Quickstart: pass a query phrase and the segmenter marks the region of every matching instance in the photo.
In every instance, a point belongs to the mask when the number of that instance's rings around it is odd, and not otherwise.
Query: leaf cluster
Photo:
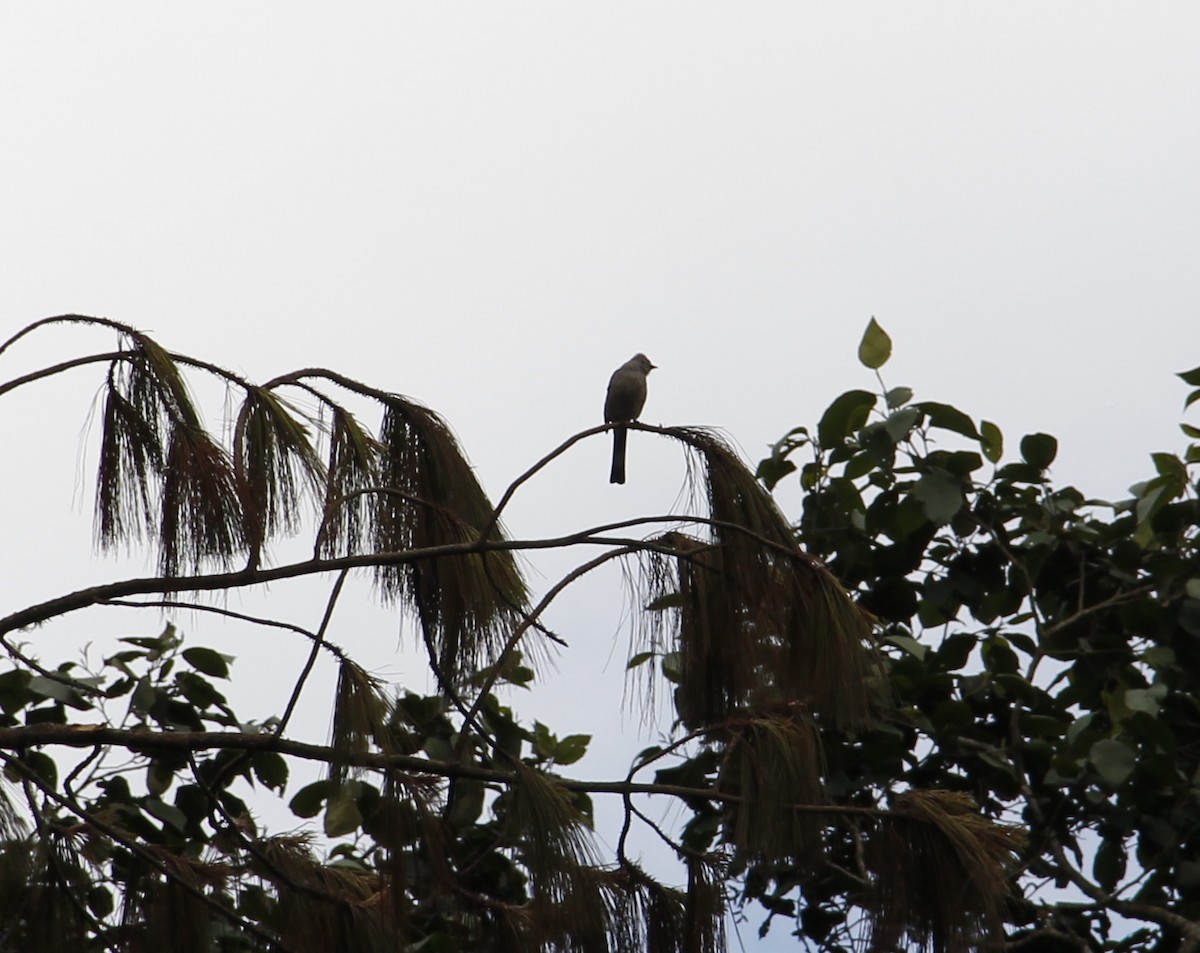
[[[1195,469],[1200,447],[1152,454],[1153,475],[1122,499],[1107,503],[1052,480],[1058,440],[1048,434],[1032,433],[1017,441],[1019,457],[1009,459],[1000,429],[946,404],[914,400],[911,388],[885,386],[878,392],[851,390],[833,401],[814,431],[797,427],[781,440],[758,469],[766,486],[797,475],[805,492],[796,534],[879,622],[896,712],[848,742],[824,740],[832,787],[860,801],[899,785],[969,797],[991,817],[1016,819],[1029,834],[1011,899],[984,919],[1001,918],[1011,940],[1025,948],[1161,951],[1200,948],[1200,839],[1200,750],[1195,743],[1200,692],[1200,510]],[[843,891],[850,882],[832,877],[826,890],[806,883],[803,900],[840,924],[850,916]],[[864,336],[863,363],[879,372],[891,351],[874,321]],[[749,880],[750,895],[766,899],[793,875],[760,866]],[[937,907],[928,905],[919,942],[953,949],[953,933],[936,927]],[[799,916],[800,931],[818,948],[836,949],[837,930],[822,922],[814,929]],[[834,862],[851,871],[857,854],[851,845]],[[904,932],[897,927],[879,934],[885,946]],[[1194,441],[1200,431],[1184,423],[1182,432]],[[1200,370],[1179,375],[1195,387]],[[941,884],[926,899],[951,896]]]

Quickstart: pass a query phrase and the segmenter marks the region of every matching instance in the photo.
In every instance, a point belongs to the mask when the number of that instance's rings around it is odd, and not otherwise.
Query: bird
[[[647,375],[656,367],[643,353],[637,353],[614,372],[609,381],[604,408],[605,423],[622,423],[636,420],[644,407],[647,394]],[[619,426],[613,428],[613,451],[610,483],[625,484],[625,464],[627,427]]]

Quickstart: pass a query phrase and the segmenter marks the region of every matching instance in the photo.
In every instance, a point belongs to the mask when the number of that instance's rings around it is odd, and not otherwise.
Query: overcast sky
[[[1191,3],[372,3],[7,4],[0,8],[0,339],[37,317],[66,312],[108,316],[154,333],[163,344],[260,379],[321,364],[423,401],[448,417],[491,495],[566,436],[599,422],[608,374],[638,350],[656,362],[644,420],[720,427],[754,463],[791,426],[813,423],[838,392],[875,383],[854,357],[864,325],[873,314],[896,341],[884,378],[998,423],[1014,449],[1022,433],[1043,429],[1061,438],[1055,478],[1108,498],[1151,472],[1148,452],[1179,449],[1184,387],[1172,374],[1200,364],[1200,8]],[[81,372],[5,400],[0,419],[4,487],[3,611],[131,570],[89,559],[92,455],[78,442],[100,376]],[[506,521],[515,536],[557,535],[624,516],[672,510],[685,472],[678,448],[633,434],[626,487],[608,485],[606,440],[586,443],[516,498]],[[619,724],[625,597],[617,571],[583,583],[552,618],[570,645],[543,693],[513,701],[564,734]],[[418,663],[398,656],[395,618],[353,607],[338,618],[340,640],[394,680],[426,690]],[[112,346],[111,333],[56,330],[0,358],[0,381],[45,363]],[[96,634],[151,627],[108,609],[55,626],[38,647],[57,659]],[[235,674],[262,679],[263,660],[283,672],[300,653],[259,632],[239,636]],[[646,741],[625,719],[625,748],[600,743],[580,773],[615,771]],[[314,626],[325,589],[273,591],[271,607]],[[279,711],[287,676],[247,697],[247,718]],[[531,559],[534,585],[543,588],[583,554]],[[320,688],[311,692],[310,740],[321,740],[329,723]],[[187,634],[213,642],[209,619],[186,618]],[[779,500],[794,517],[799,494],[785,487]]]

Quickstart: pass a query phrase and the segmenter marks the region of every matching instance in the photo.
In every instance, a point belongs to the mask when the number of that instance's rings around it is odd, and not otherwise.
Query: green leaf
[[[1088,758],[1099,774],[1110,787],[1117,788],[1129,778],[1136,766],[1136,752],[1122,741],[1112,738],[1105,738],[1094,743],[1089,751]]]
[[[1021,441],[1020,450],[1022,457],[1027,463],[1041,471],[1049,467],[1056,457],[1058,446],[1057,439],[1051,435],[1042,433],[1035,433],[1024,436]]]
[[[715,774],[719,766],[718,755],[711,749],[704,749],[695,756],[676,765],[659,769],[655,773],[655,783],[668,784],[697,788],[708,787],[711,775]]]
[[[438,736],[430,736],[425,741],[423,747],[424,750],[431,760],[438,761],[449,762],[454,760],[454,750],[447,740]]]
[[[310,818],[316,816],[320,811],[333,785],[326,778],[311,783],[301,788],[289,803],[289,807],[296,816],[303,818]]]
[[[130,706],[133,711],[141,713],[147,712],[156,702],[159,693],[147,676],[139,679],[130,699]]]
[[[893,444],[897,443],[906,437],[919,420],[921,415],[920,411],[914,407],[908,407],[897,411],[890,415],[882,424]]]
[[[191,672],[181,671],[176,674],[175,681],[182,695],[194,705],[201,709],[223,706],[226,701],[225,696],[206,680]]]
[[[1163,476],[1186,482],[1187,476],[1187,469],[1183,462],[1174,454],[1163,452],[1157,452],[1150,454],[1157,472]]]
[[[114,903],[112,893],[105,887],[98,885],[94,885],[86,891],[86,901],[88,909],[97,919],[104,919],[114,910]]]
[[[960,451],[949,452],[937,451],[929,456],[928,461],[931,465],[939,466],[955,476],[965,478],[984,465],[980,455],[972,451]]]
[[[896,646],[902,649],[908,654],[919,660],[924,660],[928,651],[927,647],[910,636],[902,635],[891,635],[886,637],[883,641]]]
[[[533,736],[533,752],[540,759],[552,759],[557,742],[556,736],[550,731],[548,727],[539,721],[535,721]]]
[[[879,465],[879,461],[874,454],[867,452],[857,454],[847,461],[843,471],[844,478],[852,481],[859,478],[876,469]]]
[[[1200,600],[1188,598],[1184,600],[1179,609],[1178,620],[1180,627],[1193,636],[1200,637]]]
[[[499,705],[494,695],[488,694],[485,699],[483,713],[486,729],[492,733],[498,748],[514,759],[520,759],[524,742],[530,738],[530,734],[513,719],[512,710],[507,706]]]
[[[656,653],[648,651],[637,653],[628,660],[626,668],[630,670],[638,667],[654,657]]]
[[[40,751],[28,751],[19,760],[45,783],[51,787],[57,787],[57,765],[51,757]],[[6,767],[4,773],[6,777],[15,782],[21,780],[21,774],[14,769]]]
[[[75,688],[57,680],[36,674],[29,679],[28,688],[35,695],[61,702],[79,710],[88,710],[93,707]]]
[[[903,386],[898,386],[887,391],[885,395],[885,399],[888,409],[896,409],[908,403],[913,398],[913,389]]]
[[[124,637],[118,641],[150,650],[147,657],[151,659],[157,659],[167,652],[177,647],[182,640],[176,633],[176,627],[169,622],[160,636],[154,637]]]
[[[207,794],[197,785],[188,785],[184,784],[177,789],[174,803],[186,816],[190,825],[195,825],[203,822],[207,818],[212,805]]]
[[[286,760],[276,752],[264,751],[255,754],[251,760],[251,766],[255,776],[263,785],[270,789],[282,792],[286,786],[289,772]]]
[[[579,812],[582,817],[585,824],[590,828],[594,829],[595,824],[594,815],[594,805],[592,799],[589,794],[580,791],[576,791],[569,794],[571,802]]]
[[[998,426],[990,421],[984,420],[980,426],[980,445],[986,459],[991,463],[998,463],[1003,454],[1003,435]]]
[[[933,470],[920,478],[911,491],[914,498],[921,502],[923,511],[928,519],[937,525],[946,525],[958,512],[964,503],[964,495],[960,481],[951,475],[939,470]]]
[[[1200,387],[1200,366],[1189,371],[1181,372],[1177,374],[1184,382],[1194,387]]]
[[[211,677],[223,678],[227,679],[229,675],[228,663],[233,659],[206,647],[195,647],[183,650],[182,655],[187,663],[202,673]]]
[[[792,429],[773,445],[769,456],[760,462],[756,477],[764,482],[769,490],[783,477],[795,470],[796,466],[787,459],[794,451],[812,442],[807,427],[798,427]]]
[[[976,636],[972,633],[958,632],[948,637],[936,651],[935,656],[938,668],[944,671],[954,671],[963,667],[966,663],[976,644]]]
[[[31,676],[26,672],[19,669],[14,669],[0,674],[0,710],[7,715],[12,714],[29,704],[34,698],[28,687]]]
[[[755,475],[769,490],[773,489],[782,479],[796,470],[796,465],[789,460],[772,456],[764,459],[759,462]]]
[[[26,714],[26,724],[30,726],[40,724],[67,724],[68,720],[63,706],[60,702],[49,706],[33,708]]]
[[[1149,546],[1154,537],[1153,519],[1160,510],[1183,493],[1186,486],[1185,481],[1173,475],[1162,475],[1140,485],[1136,488],[1138,495],[1135,511],[1137,525],[1134,535],[1135,542],[1144,547]]]
[[[181,810],[173,805],[166,803],[155,797],[146,798],[142,806],[146,812],[177,832],[183,832],[187,823],[187,817]]]
[[[1157,716],[1161,708],[1161,702],[1166,692],[1166,686],[1160,683],[1146,689],[1129,689],[1125,691],[1123,700],[1127,708],[1133,711],[1140,711],[1153,716]]]
[[[859,346],[858,355],[860,362],[865,366],[871,369],[877,369],[883,366],[890,357],[892,349],[892,341],[888,335],[877,322],[873,316],[869,322]]]
[[[997,635],[993,635],[984,639],[981,648],[981,655],[986,668],[993,673],[1012,674],[1018,671],[1019,664],[1018,657],[1004,637]]]
[[[1173,648],[1166,646],[1151,646],[1141,653],[1142,660],[1148,665],[1157,670],[1167,668],[1174,665],[1176,661],[1176,654]]]
[[[957,433],[972,439],[979,439],[979,434],[973,421],[969,416],[951,405],[939,402],[925,401],[915,405],[925,414],[931,426]]]
[[[324,817],[324,832],[329,837],[343,836],[354,832],[361,826],[363,820],[355,797],[357,785],[353,781],[342,785],[334,796],[328,803]]]
[[[918,603],[918,618],[922,626],[927,629],[937,628],[953,620],[952,608],[949,612],[947,608],[928,599],[920,599]]]
[[[161,760],[152,760],[148,766],[147,771],[147,789],[154,796],[160,796],[170,788],[175,776],[175,770],[171,765]]]
[[[1200,389],[1198,389],[1189,393],[1189,394],[1185,400],[1184,409],[1186,409],[1198,400],[1200,400]]]
[[[1105,890],[1112,891],[1124,875],[1126,864],[1126,856],[1123,845],[1119,838],[1104,838],[1096,853],[1093,865],[1093,875],[1097,881]]]
[[[681,659],[678,652],[670,652],[663,655],[661,659],[661,669],[664,676],[667,680],[677,684],[682,680],[682,674]]]
[[[587,734],[573,734],[565,737],[559,741],[554,750],[554,762],[559,765],[567,765],[575,763],[585,755],[592,736]]]
[[[1025,463],[1009,463],[999,468],[996,475],[1000,480],[1012,483],[1036,483],[1041,482],[1041,475],[1038,469]]]
[[[453,800],[449,807],[446,820],[454,827],[462,828],[475,823],[482,812],[485,788],[482,782],[468,779],[457,779],[453,789]]]
[[[844,443],[847,437],[861,429],[876,401],[876,395],[864,390],[853,390],[844,393],[834,400],[822,417],[818,425],[818,444],[825,449],[831,449]]]

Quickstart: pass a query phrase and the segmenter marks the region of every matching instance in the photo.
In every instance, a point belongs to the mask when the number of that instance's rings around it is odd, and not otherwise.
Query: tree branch
[[[216,731],[161,731],[145,729],[121,729],[101,726],[48,724],[0,729],[0,749],[16,750],[45,745],[58,745],[75,748],[109,745],[126,748],[137,755],[153,751],[192,752],[210,750],[270,751],[306,760],[327,762],[339,759],[350,766],[381,770],[396,769],[413,774],[433,775],[448,778],[464,778],[508,784],[516,779],[515,773],[457,761],[441,761],[410,755],[336,751],[330,746],[312,744],[278,737],[268,732],[256,733]],[[621,781],[594,781],[555,777],[552,782],[568,790],[589,793],[634,794],[661,794],[689,798],[702,798],[725,803],[739,803],[740,796],[710,789],[668,784]],[[796,805],[792,809],[804,813],[882,817],[891,815],[889,809],[837,804]]]

